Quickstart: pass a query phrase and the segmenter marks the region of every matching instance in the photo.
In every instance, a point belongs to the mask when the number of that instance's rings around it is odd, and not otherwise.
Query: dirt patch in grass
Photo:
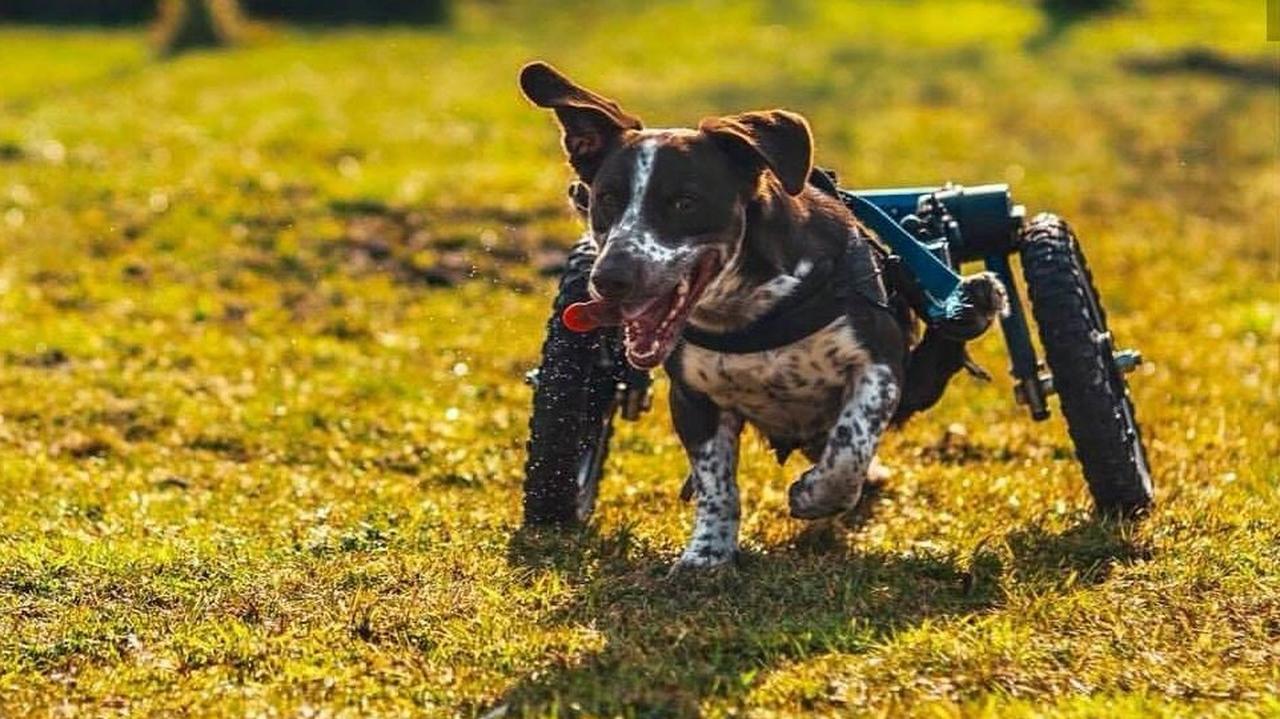
[[[452,208],[444,210],[415,210],[392,208],[375,202],[334,204],[333,209],[345,226],[341,238],[326,244],[321,252],[339,257],[347,271],[361,275],[371,273],[386,274],[402,282],[452,288],[465,282],[479,280],[521,289],[529,288],[530,268],[536,275],[553,276],[562,270],[566,254],[563,238],[540,237],[529,229],[535,221],[563,214],[561,208],[542,208],[530,211],[514,211],[491,207]]]

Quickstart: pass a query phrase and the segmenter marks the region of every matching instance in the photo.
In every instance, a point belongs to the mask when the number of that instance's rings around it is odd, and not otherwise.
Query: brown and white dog
[[[832,516],[856,505],[878,444],[901,399],[910,339],[909,324],[884,301],[885,292],[866,232],[839,200],[811,185],[812,137],[806,120],[793,112],[773,110],[704,119],[696,129],[648,129],[614,102],[574,83],[549,65],[535,62],[522,69],[519,84],[530,101],[557,114],[570,164],[590,190],[587,216],[599,253],[590,277],[592,324],[622,324],[628,362],[646,370],[664,363],[671,380],[670,401],[675,426],[692,466],[687,484],[696,502],[695,527],[677,566],[711,566],[729,561],[737,554],[740,507],[735,475],[740,431],[747,422],[762,430],[781,457],[798,448],[814,463],[789,488],[791,515],[808,519]],[[798,287],[837,281],[834,273],[852,271],[861,286],[834,320],[792,343],[758,352],[720,352],[680,340],[684,330],[731,333],[766,315]]]

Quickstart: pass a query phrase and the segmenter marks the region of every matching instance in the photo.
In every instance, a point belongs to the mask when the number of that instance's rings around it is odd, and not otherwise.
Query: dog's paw
[[[788,497],[790,513],[793,518],[811,520],[825,518],[840,514],[854,507],[858,503],[866,477],[847,479],[835,476],[829,472],[824,472],[815,467],[811,467],[789,486]]]
[[[1009,303],[1007,291],[1004,285],[994,273],[985,271],[964,277],[961,281],[961,287],[967,301],[975,313],[984,318],[990,323],[998,316],[1007,316],[1009,312]]]
[[[737,549],[721,550],[709,550],[705,548],[687,548],[667,573],[669,579],[691,574],[702,573],[732,566],[737,556]]]
[[[878,455],[873,457],[867,472],[867,480],[873,484],[882,483],[892,478],[895,473],[894,469],[882,463]]]
[[[990,272],[980,272],[962,278],[956,291],[948,297],[944,308],[945,318],[930,325],[930,330],[936,331],[953,340],[967,342],[983,334],[998,317],[1009,313],[1009,302],[1006,288],[996,275]]]

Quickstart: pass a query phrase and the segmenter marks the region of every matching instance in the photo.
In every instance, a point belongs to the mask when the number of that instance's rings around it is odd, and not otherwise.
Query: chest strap
[[[854,288],[868,279],[855,277],[851,255],[847,245],[845,249],[824,268],[815,267],[792,292],[788,294],[766,313],[741,328],[727,332],[711,332],[689,325],[683,331],[682,336],[684,343],[712,351],[727,354],[748,354],[780,348],[801,340],[821,330],[848,312],[850,298],[858,294]],[[867,302],[883,307],[883,300],[866,297]]]

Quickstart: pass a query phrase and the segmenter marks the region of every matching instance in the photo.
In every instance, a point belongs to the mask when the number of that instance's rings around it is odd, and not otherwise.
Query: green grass
[[[0,29],[0,703],[0,715],[477,715],[505,705],[510,714],[1064,716],[1280,715],[1280,271],[1276,86],[1192,73],[1131,74],[1123,59],[1204,46],[1246,62],[1276,63],[1258,3],[1140,2],[1054,30],[1027,2],[627,3],[609,1],[544,8],[464,4],[449,31],[275,32],[242,49],[152,62],[142,33]],[[676,498],[685,465],[662,401],[642,423],[621,426],[596,522],[582,533],[531,535],[517,531],[528,394],[520,375],[534,364],[553,283],[540,273],[578,233],[562,198],[567,176],[551,118],[517,97],[515,69],[544,56],[657,125],[694,124],[702,115],[783,104],[810,116],[822,160],[853,186],[1011,180],[1021,203],[1069,216],[1084,239],[1118,337],[1149,358],[1131,381],[1157,476],[1159,510],[1140,526],[1096,523],[1061,418],[1035,425],[1010,400],[1010,382],[957,379],[941,405],[888,438],[882,456],[895,472],[857,519],[814,528],[786,518],[785,488],[802,463],[776,467],[758,438],[743,443],[744,561],[735,571],[668,582],[664,575],[686,537],[691,513]],[[979,362],[1003,375],[1002,345],[995,332],[974,346]]]

